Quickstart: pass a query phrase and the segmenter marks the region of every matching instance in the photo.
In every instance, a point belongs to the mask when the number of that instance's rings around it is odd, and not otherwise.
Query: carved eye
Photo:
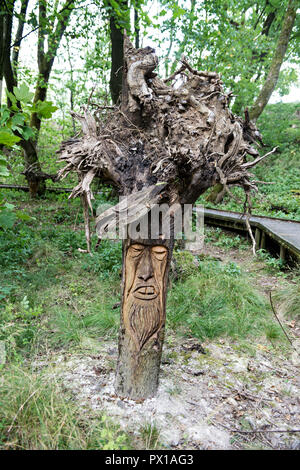
[[[167,253],[167,249],[165,247],[161,246],[157,246],[152,248],[152,252],[155,258],[161,261],[164,259]]]
[[[144,249],[143,245],[134,244],[136,245],[131,245],[129,248],[129,252],[130,256],[134,258],[139,256],[143,253]]]

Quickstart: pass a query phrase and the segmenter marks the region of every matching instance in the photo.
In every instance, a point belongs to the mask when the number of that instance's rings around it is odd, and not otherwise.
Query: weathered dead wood
[[[246,116],[244,121],[230,112],[218,73],[212,72],[203,72],[193,69],[183,56],[181,68],[168,79],[168,83],[178,74],[184,71],[189,72],[182,79],[179,87],[174,87],[159,79],[154,71],[158,61],[154,49],[148,48],[135,50],[129,40],[125,38],[124,86],[121,107],[108,110],[106,123],[98,123],[86,108],[82,116],[76,113],[76,117],[82,124],[83,138],[64,142],[60,151],[60,160],[65,162],[65,167],[59,172],[61,179],[71,171],[77,171],[82,177],[71,198],[86,192],[89,203],[92,197],[90,186],[95,176],[114,185],[120,194],[127,195],[159,182],[166,182],[165,186],[161,188],[164,200],[169,201],[171,193],[173,200],[180,203],[193,202],[208,188],[225,179],[227,185],[234,183],[251,190],[256,188],[247,170],[259,162],[262,158],[252,144],[260,138],[260,134]],[[256,159],[247,162],[247,154]]]
[[[171,240],[140,240],[136,241],[129,238],[123,243],[123,293],[119,345],[119,354],[115,384],[116,392],[121,396],[129,397],[133,399],[142,399],[154,396],[157,390],[162,349],[163,344],[166,313],[166,300],[168,275],[173,246]]]

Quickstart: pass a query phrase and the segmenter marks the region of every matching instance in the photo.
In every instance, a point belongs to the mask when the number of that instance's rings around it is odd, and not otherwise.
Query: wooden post
[[[286,247],[284,245],[280,245],[280,259],[283,263],[285,261],[286,257]]]
[[[257,229],[256,227],[255,236],[256,249],[259,249],[260,245],[261,235],[261,231],[258,227]]]
[[[262,232],[261,241],[260,248],[263,249],[265,249],[266,245],[266,235],[264,231]]]
[[[173,242],[169,240],[164,241],[158,240],[135,240],[127,239],[123,244],[123,293],[121,319],[119,339],[119,354],[115,384],[116,393],[120,396],[136,399],[144,399],[155,395],[157,391],[162,348],[163,344],[166,313],[166,300],[168,275],[173,246]]]

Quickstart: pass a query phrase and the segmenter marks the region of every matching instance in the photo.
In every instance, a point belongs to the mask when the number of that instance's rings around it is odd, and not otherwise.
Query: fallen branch
[[[29,187],[27,186],[16,185],[10,184],[0,184],[0,189],[4,189],[19,190],[27,192],[29,191]],[[72,189],[68,188],[46,188],[46,191],[53,192],[72,192]]]
[[[272,297],[272,293],[270,290],[269,294],[271,307],[275,317],[281,328],[287,339],[295,351],[297,351],[288,335],[287,334],[277,314],[273,303]]]
[[[230,432],[242,434],[251,434],[270,433],[299,433],[300,431],[300,429],[284,430],[280,429],[270,430],[265,429],[265,430],[260,429],[262,430],[255,429],[257,430],[251,430],[247,431],[235,429],[231,429],[219,422],[217,424],[221,426]]]

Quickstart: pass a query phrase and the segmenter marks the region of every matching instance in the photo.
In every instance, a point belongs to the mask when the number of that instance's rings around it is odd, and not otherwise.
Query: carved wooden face
[[[167,260],[167,248],[163,246],[148,246],[140,244],[133,244],[128,249],[126,259],[126,276],[125,281],[126,297],[131,293],[135,298],[146,302],[156,298],[162,291],[164,274]]]
[[[162,305],[164,285],[164,278],[167,262],[168,251],[166,247],[161,245],[149,246],[137,243],[130,246],[127,251],[125,261],[125,292],[123,309],[125,326],[128,328],[133,338],[139,349],[159,330],[162,324]]]

